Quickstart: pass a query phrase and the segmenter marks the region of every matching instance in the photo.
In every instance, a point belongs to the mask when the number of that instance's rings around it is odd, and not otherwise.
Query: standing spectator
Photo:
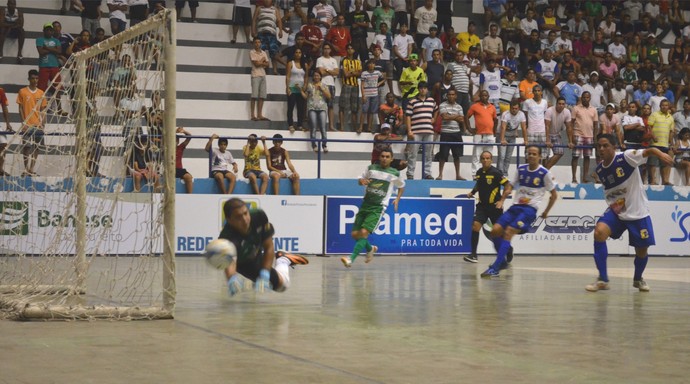
[[[432,54],[432,60],[426,63],[426,68],[425,72],[427,76],[427,82],[431,90],[433,91],[437,89],[443,81],[445,72],[444,67],[442,61],[442,57],[441,50],[435,49]],[[445,101],[440,99],[435,99],[439,102]],[[436,97],[435,92],[432,96]],[[452,74],[451,77],[448,79],[452,79]]]
[[[175,6],[177,14],[177,22],[181,21],[181,14],[184,7],[187,2],[190,9],[192,22],[196,23],[197,21],[196,17],[197,13],[197,9],[199,5],[199,1],[175,1]],[[266,5],[266,1],[271,1],[269,0],[264,0]]]
[[[316,62],[316,70],[320,75],[323,86],[327,87],[330,97],[326,98],[328,121],[328,130],[335,131],[335,119],[333,106],[335,91],[335,78],[340,76],[340,69],[337,60],[331,56],[332,49],[330,44],[324,44],[323,49],[323,56],[319,57]],[[340,128],[341,132],[345,128],[341,126]],[[311,116],[309,118],[311,122]]]
[[[129,7],[128,4],[128,0],[106,0],[107,5],[110,13],[109,18],[111,28],[111,32],[113,36],[123,31],[127,28],[127,20],[126,13]],[[178,22],[179,20],[179,12],[178,14]]]
[[[302,51],[298,47],[295,51],[293,60],[287,63],[286,72],[286,93],[288,98],[287,117],[290,133],[295,132],[294,118],[293,120],[295,106],[297,109],[297,127],[302,130],[304,126],[305,100],[301,91],[305,84],[309,67],[301,64]]]
[[[507,49],[511,48],[515,49],[515,47],[519,45],[521,36],[520,33],[520,28],[521,20],[517,16],[514,7],[508,7],[505,14],[500,21],[501,30],[499,35],[503,41],[503,46]]]
[[[451,26],[439,36],[441,40],[443,48],[443,62],[449,62],[454,59],[457,48],[458,41],[453,27]]]
[[[360,90],[358,80],[362,72],[362,63],[354,57],[354,48],[351,44],[347,44],[347,56],[341,61],[342,74],[341,93],[339,101],[339,115],[340,129],[344,132],[346,125],[345,118],[346,114],[350,114],[351,129],[355,129],[360,102],[359,97]]]
[[[498,147],[498,153],[497,168],[505,175],[507,175],[511,161],[514,146],[509,144],[515,144],[519,128],[522,132],[524,143],[528,143],[527,139],[526,116],[520,109],[520,102],[515,98],[510,104],[509,110],[502,113],[501,118],[501,126],[499,140],[501,146]]]
[[[395,17],[395,10],[390,7],[390,0],[381,0],[381,5],[374,10],[372,14],[371,20],[371,24],[375,31],[380,31],[380,24],[384,22],[385,24],[391,26]]]
[[[268,158],[268,150],[265,143],[266,138],[262,135],[261,140],[263,146],[258,145],[258,138],[256,134],[250,134],[248,137],[247,143],[243,148],[243,154],[245,163],[243,172],[243,176],[247,178],[254,194],[265,195],[268,185],[268,175],[262,171],[260,161],[262,156]],[[258,181],[261,180],[261,185],[259,189]]]
[[[479,37],[475,34],[476,28],[475,23],[471,20],[468,24],[468,28],[466,32],[461,32],[456,36],[458,43],[458,50],[463,52],[466,56],[469,52],[470,48],[476,46],[481,45],[481,41]]]
[[[613,61],[613,57],[611,53],[607,52],[604,57],[604,61],[598,67],[600,75],[600,79],[606,87],[604,88],[609,89],[613,88],[614,80],[618,77],[619,73],[619,69],[617,64]]]
[[[269,169],[273,187],[272,187],[274,195],[279,195],[280,179],[285,178],[289,179],[292,185],[294,195],[300,195],[300,178],[291,161],[289,153],[286,149],[282,147],[283,143],[283,136],[279,134],[275,134],[273,137],[273,146],[268,150],[267,167]]]
[[[556,98],[563,97],[568,108],[571,109],[578,103],[583,91],[581,86],[576,83],[576,74],[573,70],[567,74],[567,81],[562,81],[555,86],[552,90]]]
[[[70,33],[62,31],[62,26],[59,21],[55,21],[52,23],[54,31],[53,37],[60,41],[60,55],[63,56],[59,58],[61,65],[65,63],[68,56],[67,51],[68,48],[75,39]]]
[[[442,120],[441,128],[440,141],[445,142],[451,142],[457,144],[441,144],[439,152],[439,175],[436,180],[442,180],[444,167],[448,157],[449,153],[452,153],[455,170],[455,180],[466,180],[460,176],[460,159],[463,155],[463,144],[462,134],[464,130],[464,113],[461,105],[456,103],[457,97],[457,92],[454,88],[450,88],[446,94],[447,100],[442,103],[439,108],[439,114]]]
[[[377,49],[381,50],[379,60],[382,60],[383,69],[382,73],[387,73],[391,72],[392,75],[392,69],[390,66],[391,51],[393,50],[393,38],[388,29],[388,24],[383,22],[380,25],[379,33],[375,34],[374,39],[370,48],[372,53]],[[389,83],[389,90],[392,90],[392,76]],[[366,61],[362,61],[363,64]]]
[[[690,98],[686,98],[686,100],[684,101],[682,110],[677,111],[673,116],[674,119],[675,129],[678,132],[684,128],[690,128]]]
[[[59,92],[60,88],[60,78],[59,74],[60,60],[64,61],[65,59],[62,55],[61,46],[60,42],[57,38],[53,37],[54,31],[52,23],[46,23],[43,28],[43,37],[36,39],[36,45],[39,55],[39,76],[38,87],[43,91],[50,94]],[[60,99],[56,97],[56,106],[57,114],[67,117],[67,112],[62,110]],[[55,82],[49,90],[48,86],[53,78]]]
[[[399,33],[399,29],[403,24],[409,27],[408,10],[408,0],[392,0],[391,5],[394,10],[394,18],[391,25],[391,33]]]
[[[335,56],[343,57],[347,55],[347,47],[351,42],[350,30],[345,25],[345,18],[342,14],[337,16],[336,21],[336,25],[330,28],[325,36],[325,42],[330,44],[333,47]]]
[[[236,182],[236,175],[238,171],[238,166],[233,156],[229,150],[227,150],[228,144],[228,138],[220,138],[215,132],[209,139],[205,147],[206,152],[211,153],[211,174],[222,194],[232,194],[234,190]],[[218,139],[218,148],[212,148],[212,144],[215,139]],[[225,182],[226,178],[229,184],[226,189]],[[232,171],[230,168],[232,165]]]
[[[651,130],[653,137],[652,147],[657,149],[664,154],[668,154],[675,133],[674,126],[674,119],[670,112],[670,102],[664,99],[661,103],[660,110],[651,114],[647,122]],[[660,165],[659,156],[654,155],[649,157],[647,163],[651,186],[656,184],[656,170]],[[663,185],[672,185],[669,180],[670,172],[671,167],[667,164],[661,164],[661,180]]]
[[[261,49],[268,52],[273,64],[273,74],[277,74],[277,59],[281,44],[278,38],[282,38],[283,33],[282,20],[279,14],[279,10],[272,5],[272,0],[264,0],[263,5],[256,7],[253,17],[251,28],[253,36],[258,37],[261,41]]]
[[[288,8],[290,1],[278,2],[279,6],[283,11],[283,17],[282,19],[284,31],[288,33],[287,43],[288,47],[295,45],[296,34],[300,32],[302,27],[308,22],[307,16],[302,7],[302,2],[298,0],[293,3],[293,9]],[[247,0],[247,6],[250,6]],[[320,28],[319,33],[320,35]]]
[[[307,24],[302,26],[299,33],[295,34],[295,45],[300,46],[300,39],[302,44],[306,44],[308,49],[303,49],[303,55],[307,56],[314,60],[318,59],[321,56],[322,48],[328,44],[323,44],[324,36],[321,31],[321,28],[316,25],[316,16],[311,12],[307,17]]]
[[[241,26],[243,30],[246,40],[248,43],[251,35],[250,28],[252,23],[253,17],[252,17],[250,0],[235,0],[233,10],[233,17],[232,21],[233,25],[232,27],[233,37],[230,43],[235,44],[237,40],[237,34]]]
[[[131,27],[147,19],[149,10],[148,4],[148,0],[128,0],[130,23],[130,27]]]
[[[583,156],[583,165],[581,175],[582,183],[590,183],[588,179],[590,158],[592,153],[593,137],[599,132],[598,123],[598,114],[595,108],[590,105],[591,95],[589,91],[584,91],[581,98],[581,104],[576,105],[572,110],[574,142],[577,147],[573,150],[571,163],[572,177],[572,183],[577,183],[577,168],[580,156]]]
[[[193,193],[193,176],[183,167],[182,162],[184,151],[191,140],[191,134],[182,127],[177,127],[176,132],[176,178],[181,180],[184,185],[185,185],[186,193],[189,194]],[[180,144],[180,134],[183,134],[185,137],[184,141]]]
[[[548,90],[552,90],[558,82],[560,78],[560,67],[557,62],[553,59],[553,55],[551,49],[543,49],[542,54],[543,58],[536,63],[535,72],[537,76],[537,81],[542,87],[542,89]]]
[[[421,46],[423,60],[429,62],[433,60],[432,54],[435,50],[439,50],[439,53],[443,48],[443,44],[437,36],[438,28],[435,24],[429,27],[429,36],[424,39]]]
[[[543,99],[543,89],[538,85],[533,88],[534,97],[524,101],[523,108],[527,117],[527,140],[528,144],[538,146],[543,153],[541,157],[545,157],[546,152],[542,146],[550,144],[550,138],[546,122],[545,115],[548,108],[548,102]]]
[[[489,102],[494,105],[497,111],[499,110],[499,106],[501,95],[502,80],[500,71],[496,69],[496,63],[494,59],[488,59],[486,62],[486,70],[482,71],[480,75],[480,83],[481,89],[486,90],[489,94]]]
[[[641,116],[637,115],[640,108],[640,104],[634,101],[628,104],[628,114],[621,119],[621,122],[624,133],[624,144],[627,149],[642,149],[642,139],[646,129],[645,123]]]
[[[318,146],[316,140],[316,130],[320,131],[323,142],[322,146],[324,153],[329,153],[326,142],[327,138],[326,129],[326,121],[327,101],[332,98],[329,88],[321,82],[321,75],[318,70],[312,76],[312,82],[305,86],[301,91],[303,96],[307,101],[307,107],[311,130],[310,131],[311,146],[314,152],[318,152]]]
[[[9,103],[5,93],[4,89],[0,87],[0,104],[2,111],[3,116],[6,126],[4,133],[0,133],[0,177],[10,176],[4,169],[5,152],[7,145],[8,141],[7,137],[7,133],[13,133],[14,131],[11,126],[9,118],[9,114],[8,107]]]
[[[421,47],[424,39],[429,36],[429,28],[434,25],[437,19],[437,11],[433,7],[433,0],[425,0],[423,6],[416,9],[414,15],[415,29],[415,34],[414,39],[417,47]]]
[[[36,70],[29,70],[28,75],[29,86],[21,88],[17,96],[17,103],[19,107],[20,116],[22,123],[21,129],[23,149],[22,150],[25,169],[21,176],[37,176],[34,169],[38,155],[38,147],[43,144],[44,138],[45,116],[46,101],[43,97],[44,93],[38,86],[39,74]]]
[[[585,13],[581,10],[578,10],[572,19],[568,20],[567,24],[569,31],[573,33],[574,38],[579,39],[581,35],[585,32],[589,32],[589,27],[583,17]]]
[[[251,90],[250,113],[252,121],[263,120],[269,120],[263,116],[263,107],[264,101],[267,95],[266,86],[266,74],[265,70],[269,65],[268,55],[261,48],[261,41],[258,37],[253,39],[253,48],[250,52],[250,60],[252,65],[251,72]],[[255,106],[256,108],[256,116],[255,113]]]
[[[8,0],[6,8],[0,8],[0,60],[4,54],[4,43],[7,38],[16,38],[18,42],[17,59],[17,63],[21,65],[23,58],[22,54],[25,37],[23,12],[16,8],[16,0]]]
[[[492,21],[495,22],[500,20],[503,14],[502,7],[507,7],[507,0],[483,0],[484,16],[484,25],[490,25]]]
[[[316,17],[315,24],[320,28],[322,36],[325,37],[328,31],[332,26],[333,20],[337,18],[337,13],[334,7],[328,4],[328,0],[320,0],[320,2],[314,6],[310,13],[313,12]]]
[[[433,141],[433,124],[439,113],[437,105],[433,98],[428,96],[428,84],[424,81],[420,81],[417,85],[418,91],[415,98],[410,99],[406,107],[406,123],[408,140],[413,140],[417,142],[422,142],[422,151],[424,155],[422,162],[423,167],[422,176],[423,179],[433,179],[431,172],[432,158],[433,160],[432,146],[425,143]],[[413,179],[415,170],[418,151],[420,144],[416,143],[409,146],[407,176],[408,179]]]
[[[388,59],[383,59],[382,54],[382,50],[378,44],[372,47],[373,58],[375,65],[375,69],[382,73],[384,81],[388,83],[388,88],[389,92],[393,92],[393,65],[390,60],[390,51],[387,52],[388,56],[387,55]],[[379,87],[379,94],[380,100],[384,100],[385,95],[386,91],[383,87]]]
[[[609,134],[613,136],[617,140],[614,144],[618,147],[624,146],[623,134],[622,129],[621,121],[615,113],[617,107],[612,103],[608,103],[605,108],[605,112],[599,116],[599,133]],[[597,157],[597,162],[599,162],[599,157]]]
[[[640,88],[633,93],[633,101],[637,102],[641,106],[648,104],[652,96],[651,92],[648,91],[648,81],[643,79],[640,83]]]
[[[455,61],[448,64],[447,69],[452,71],[452,78],[451,82],[458,93],[458,102],[463,108],[464,113],[467,114],[470,107],[470,96],[472,89],[472,84],[470,80],[470,69],[468,65],[469,61],[465,59],[463,51],[457,51],[455,57]]]
[[[546,112],[545,117],[545,122],[549,132],[550,142],[547,146],[552,149],[553,155],[546,163],[545,167],[550,170],[560,159],[564,155],[564,151],[562,135],[565,130],[568,142],[568,148],[572,149],[574,147],[573,138],[573,129],[571,112],[566,106],[566,101],[564,97],[559,97],[555,106],[549,107]]]
[[[491,24],[489,28],[490,32],[488,36],[484,37],[482,41],[482,52],[484,52],[486,58],[489,59],[500,60],[502,57],[504,52],[502,39],[498,35],[498,26],[495,24]]]
[[[363,131],[363,125],[366,114],[367,126],[366,132],[374,132],[373,123],[373,117],[379,113],[379,88],[385,84],[385,79],[380,71],[374,69],[376,64],[373,59],[369,59],[366,64],[367,70],[362,72],[361,77],[362,112],[360,116],[359,126],[356,132],[359,134]]]
[[[519,85],[520,97],[523,100],[528,100],[534,98],[534,94],[533,91],[534,87],[538,85],[536,81],[536,72],[530,68],[527,72],[526,78],[522,80]]]
[[[608,90],[608,100],[616,105],[620,106],[622,101],[625,101],[627,106],[628,98],[628,93],[624,86],[625,84],[624,80],[619,77],[614,80],[614,87]]]
[[[347,23],[350,27],[351,42],[357,54],[357,57],[360,61],[365,62],[369,59],[367,41],[368,27],[370,24],[370,19],[367,12],[362,9],[362,0],[355,0],[355,10],[347,15]]]
[[[473,148],[472,167],[471,168],[472,174],[475,174],[480,167],[480,157],[482,152],[487,151],[492,151],[493,146],[488,144],[495,144],[495,128],[497,121],[497,111],[494,105],[489,102],[489,91],[483,90],[479,92],[480,98],[478,102],[474,103],[469,109],[468,113],[464,116],[465,125],[474,136],[473,141],[475,144]],[[469,119],[474,116],[475,118],[475,127],[473,130],[469,123]]]
[[[409,55],[414,51],[414,40],[411,36],[407,34],[408,28],[408,24],[401,24],[399,32],[395,37],[393,41],[393,50],[394,58],[393,62],[395,69],[394,75],[396,79],[400,79],[403,69],[409,67]]]
[[[91,36],[96,36],[96,30],[101,27],[100,22],[102,15],[101,6],[102,0],[82,0],[83,10],[81,11],[81,15],[82,29],[90,31]]]
[[[417,54],[413,53],[409,55],[408,61],[410,66],[402,71],[398,84],[401,89],[402,97],[402,106],[404,110],[407,110],[407,105],[408,101],[416,97],[419,91],[418,84],[427,80],[425,71],[422,68],[418,67],[419,58]]]
[[[583,92],[590,92],[591,98],[590,105],[596,109],[598,114],[604,113],[605,98],[604,97],[604,90],[603,86],[599,82],[599,75],[597,71],[592,71],[589,78],[589,82],[582,86]]]
[[[439,27],[438,33],[439,35],[443,32],[446,32],[452,25],[452,17],[454,13],[452,8],[453,0],[435,0],[436,6],[437,16],[435,24]]]
[[[690,186],[690,128],[683,127],[678,134],[677,147],[675,154],[674,162],[680,173],[679,178],[680,179],[678,185]],[[683,176],[685,178],[685,182],[683,185]],[[2,169],[0,166],[0,172]]]

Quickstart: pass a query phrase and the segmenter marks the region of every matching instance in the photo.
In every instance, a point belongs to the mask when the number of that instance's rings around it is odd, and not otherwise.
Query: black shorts
[[[447,142],[457,142],[460,144],[440,144],[439,155],[439,159],[447,159],[450,152],[453,154],[453,159],[458,159],[463,156],[464,152],[464,147],[462,143],[463,141],[461,133],[440,133],[440,141]]]
[[[243,7],[239,7],[235,6],[233,10],[233,24],[236,25],[246,26],[250,26],[252,21],[252,17],[251,8]]]
[[[184,177],[185,175],[189,173],[185,168],[176,168],[176,172],[175,177],[180,179]]]
[[[496,223],[499,217],[503,214],[503,210],[495,208],[493,205],[477,204],[476,207],[473,221],[478,222],[483,225],[490,219],[492,223]]]

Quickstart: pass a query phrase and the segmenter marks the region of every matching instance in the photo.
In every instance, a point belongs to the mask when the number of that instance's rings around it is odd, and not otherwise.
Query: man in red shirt
[[[480,156],[482,152],[487,151],[491,152],[493,145],[485,145],[488,144],[495,144],[495,126],[497,122],[497,111],[493,104],[489,102],[489,92],[483,89],[480,93],[480,100],[471,106],[465,116],[465,127],[469,128],[470,132],[474,134],[473,142],[476,144],[473,147],[472,169],[472,174],[476,174],[477,170],[481,167],[480,160]],[[469,123],[469,118],[475,116],[475,127],[473,130]]]
[[[5,92],[3,88],[0,88],[0,104],[2,108],[2,112],[6,125],[6,132],[14,132],[10,124],[9,117],[8,107],[9,103]],[[6,134],[0,134],[0,177],[5,176],[9,176],[9,174],[4,171],[5,150],[7,146],[8,139]]]
[[[345,18],[342,14],[337,17],[337,24],[331,28],[329,30],[325,37],[325,41],[330,43],[334,49],[333,55],[336,56],[344,57],[347,55],[347,51],[346,47],[351,41],[351,37],[350,33],[349,28],[345,26]]]

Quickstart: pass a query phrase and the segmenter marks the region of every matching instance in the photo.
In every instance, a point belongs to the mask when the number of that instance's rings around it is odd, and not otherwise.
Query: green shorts
[[[355,218],[353,227],[353,231],[357,231],[363,228],[367,230],[370,233],[374,233],[373,232],[377,227],[384,210],[382,205],[368,205],[364,204],[359,210]]]

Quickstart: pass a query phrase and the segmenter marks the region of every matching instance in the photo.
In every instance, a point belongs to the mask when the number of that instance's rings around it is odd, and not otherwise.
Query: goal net
[[[0,318],[27,319],[146,319],[172,318],[175,301],[174,259],[175,125],[175,13],[167,9],[144,22],[91,47],[76,42],[74,51],[38,101],[33,80],[19,94],[24,121],[19,130],[6,136],[4,171],[10,175],[0,178]]]

